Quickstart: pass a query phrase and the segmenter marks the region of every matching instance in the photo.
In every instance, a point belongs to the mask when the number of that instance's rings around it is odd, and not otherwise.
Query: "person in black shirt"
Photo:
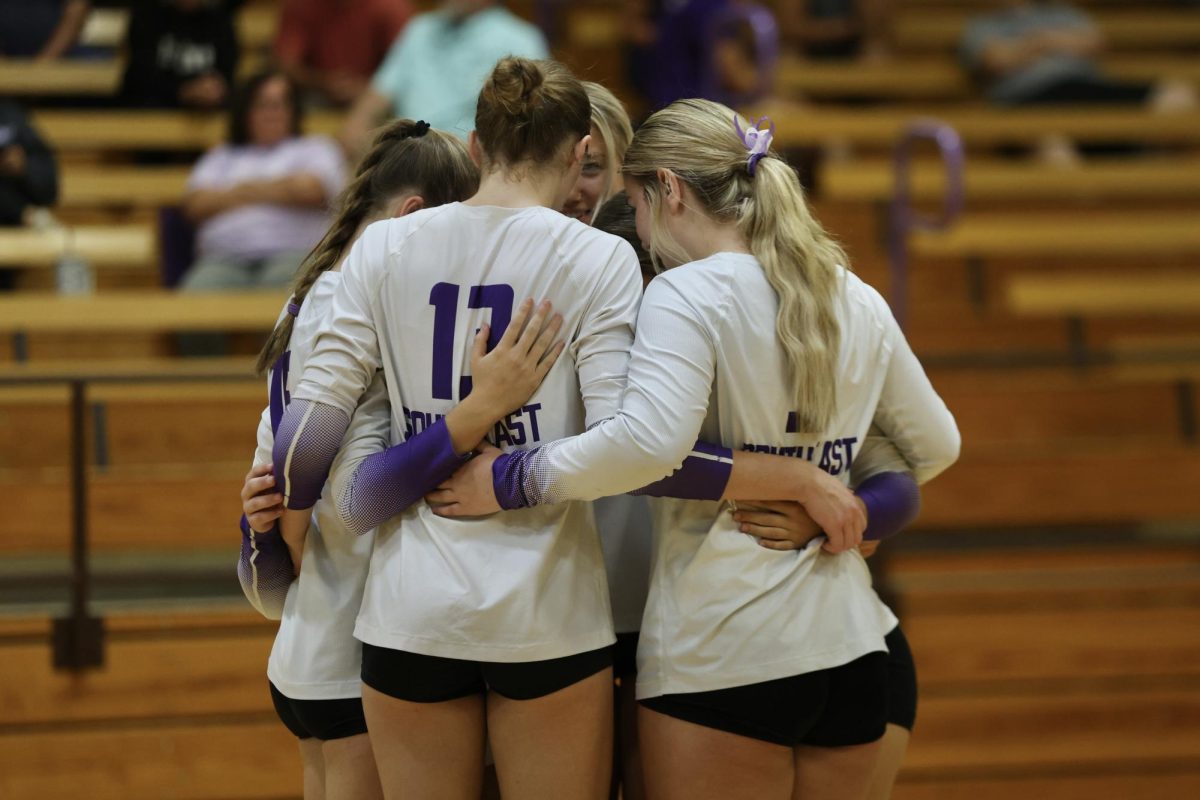
[[[22,109],[10,101],[0,100],[0,226],[12,227],[24,224],[27,209],[31,207],[52,206],[57,202],[58,186],[57,167],[53,154],[42,139],[29,123]],[[0,268],[0,290],[12,288],[12,273]]]
[[[225,106],[234,77],[238,55],[232,3],[225,0],[135,0],[132,5],[127,40],[128,64],[121,87],[121,99],[124,105],[155,108],[183,107],[205,109],[219,108]]]

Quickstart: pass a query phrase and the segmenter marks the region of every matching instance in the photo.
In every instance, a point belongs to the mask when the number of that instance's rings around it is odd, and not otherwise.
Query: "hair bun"
[[[492,92],[496,103],[509,115],[515,117],[525,117],[530,115],[542,101],[542,88],[545,82],[545,76],[540,66],[536,61],[511,56],[503,59],[498,63],[492,75]]]
[[[423,120],[418,120],[413,126],[409,135],[414,138],[420,138],[427,134],[431,127],[430,124]]]

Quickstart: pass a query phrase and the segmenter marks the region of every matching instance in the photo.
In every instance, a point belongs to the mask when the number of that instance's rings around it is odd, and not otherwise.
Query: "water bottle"
[[[95,287],[94,275],[90,266],[85,260],[76,254],[68,252],[63,255],[56,264],[56,285],[59,293],[69,295],[81,295],[93,293]]]
[[[72,233],[69,229],[66,233],[67,239],[63,254],[57,262],[55,272],[57,289],[60,294],[71,295],[91,294],[95,288],[95,277],[91,267],[84,258],[75,251]]]

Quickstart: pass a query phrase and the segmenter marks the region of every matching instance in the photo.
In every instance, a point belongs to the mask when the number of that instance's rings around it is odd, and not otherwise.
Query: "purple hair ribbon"
[[[300,305],[293,302],[289,302],[286,309],[288,314],[294,317],[298,317],[300,310]]]
[[[751,125],[744,129],[739,125],[736,113],[733,117],[733,124],[735,132],[748,151],[747,169],[750,176],[754,176],[757,162],[767,156],[775,131],[775,123],[767,116],[761,117],[757,120],[750,120]],[[770,126],[767,130],[759,130],[764,121]]]

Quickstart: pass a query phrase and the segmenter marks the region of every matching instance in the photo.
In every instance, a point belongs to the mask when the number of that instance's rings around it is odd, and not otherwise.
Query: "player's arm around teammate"
[[[707,416],[713,387],[721,389],[721,427],[737,442],[767,442],[798,455],[801,444],[844,478],[849,449],[864,436],[874,415],[920,477],[931,477],[957,458],[958,436],[953,420],[921,371],[878,295],[839,268],[844,257],[807,212],[791,169],[769,155],[767,132],[747,136],[730,110],[700,101],[682,101],[657,114],[638,132],[625,165],[627,188],[638,212],[639,231],[654,251],[686,266],[652,282],[643,303],[621,415],[579,437],[469,465],[468,472],[491,472],[502,506],[514,507],[622,492],[660,477],[681,463]],[[667,626],[671,661],[646,653],[664,677],[646,683],[645,700],[665,701],[642,711],[643,739],[652,797],[751,797],[856,798],[865,796],[886,713],[883,632],[871,618],[866,572],[843,596],[847,606],[809,607],[791,601],[811,595],[809,574],[820,580],[825,562],[819,554],[769,565],[739,549],[717,520],[696,556],[659,581],[670,562],[660,544],[655,586],[672,579],[676,606],[693,607],[682,619],[659,615],[657,624]],[[797,570],[787,580],[761,589],[730,576],[729,589],[746,601],[729,606],[737,616],[723,619],[696,602],[695,576],[704,573],[706,559],[716,579],[726,567],[750,560],[758,569]],[[795,653],[767,669],[746,650],[714,650],[706,641],[735,636],[765,656],[782,644],[763,630],[786,634]],[[805,723],[772,710],[784,700],[770,679],[784,680],[802,709],[815,701],[824,709]],[[801,627],[821,632],[818,642],[786,633],[790,617],[752,612],[782,601]],[[755,310],[778,303],[777,333],[763,325]],[[851,640],[828,621],[839,616],[856,627]],[[671,547],[696,548],[683,528]],[[701,664],[718,664],[729,672],[715,676]],[[754,370],[770,348],[777,353]],[[688,663],[694,649],[706,660]],[[789,367],[782,382],[776,364]]]

